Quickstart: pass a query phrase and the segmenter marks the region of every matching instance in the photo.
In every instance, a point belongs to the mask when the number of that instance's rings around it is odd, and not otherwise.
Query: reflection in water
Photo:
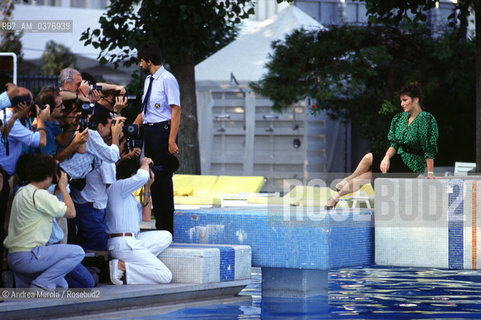
[[[261,274],[258,268],[253,269],[253,284],[244,289],[241,294],[253,296],[251,301],[234,304],[221,304],[202,307],[188,308],[166,314],[154,315],[141,319],[404,319],[419,319],[464,318],[481,319],[481,272],[468,270],[445,270],[421,268],[381,267],[365,267],[345,268],[329,272],[329,295],[305,299],[261,298]]]
[[[423,319],[445,317],[481,318],[481,310],[480,298],[481,290],[481,272],[469,270],[445,270],[421,268],[378,267],[360,268],[346,268],[330,272],[329,295],[330,316],[334,319],[360,319],[364,318],[377,319],[412,318]]]

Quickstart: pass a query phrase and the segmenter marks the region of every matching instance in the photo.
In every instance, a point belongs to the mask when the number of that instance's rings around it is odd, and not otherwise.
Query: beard
[[[150,69],[151,69],[149,65],[145,65],[147,66],[143,67],[143,70],[147,72],[149,75],[150,73]]]

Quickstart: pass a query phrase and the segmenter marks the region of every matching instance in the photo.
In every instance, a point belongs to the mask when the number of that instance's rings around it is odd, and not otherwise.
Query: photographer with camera
[[[140,137],[139,124],[124,124],[123,129],[123,136],[121,137],[120,150],[121,158],[140,156],[142,144]],[[103,106],[115,114],[114,120],[124,121],[125,118],[121,117],[120,112],[128,105],[128,98],[120,94],[120,91],[114,90],[103,90],[101,99],[97,103]]]
[[[150,201],[142,205],[136,200],[132,193],[143,186],[148,191],[154,180],[154,175],[151,171],[152,162],[150,158],[144,157],[139,163],[139,158],[123,159],[117,164],[117,180],[108,188],[107,221],[107,232],[109,236],[108,245],[109,253],[114,259],[110,261],[110,277],[113,284],[120,285],[124,284],[121,278],[125,275],[126,284],[146,284],[169,283],[172,278],[172,272],[156,257],[168,247],[173,239],[169,231],[156,231],[140,232],[139,224],[142,219],[142,215],[150,215],[151,208]],[[150,192],[146,192],[145,196],[150,198]]]
[[[20,89],[15,85],[11,83],[6,84],[7,90],[0,95],[0,110],[3,110],[3,118],[6,119],[6,108],[11,107],[12,105],[12,101],[17,105],[13,107],[13,112],[9,120],[4,123],[1,119],[0,124],[1,138],[5,141],[7,138],[10,131],[13,127],[15,121],[19,118],[23,117],[29,106],[25,101],[18,101],[16,98]],[[0,180],[0,189],[3,183]]]
[[[103,106],[113,113],[117,116],[120,115],[121,110],[125,108],[127,106],[128,102],[128,98],[122,95],[120,90],[106,90],[104,89],[101,94],[101,97],[97,103]]]
[[[5,247],[9,250],[7,258],[8,265],[16,275],[22,278],[23,283],[33,288],[51,289],[56,288],[69,288],[64,276],[80,264],[85,254],[81,247],[74,245],[61,244],[47,245],[52,232],[52,218],[65,216],[71,218],[75,217],[75,208],[67,190],[67,176],[63,171],[57,184],[64,201],[59,201],[55,195],[50,194],[47,190],[56,174],[58,169],[56,161],[50,155],[35,155],[29,162],[26,169],[26,173],[29,184],[19,189],[13,200],[11,217],[8,228],[8,235],[4,242]]]
[[[60,117],[57,119],[61,128],[61,132],[55,139],[57,146],[57,152],[55,155],[55,159],[61,162],[65,160],[75,153],[86,153],[86,143],[89,137],[88,129],[84,129],[83,131],[77,131],[80,113],[78,111],[83,101],[88,103],[88,99],[78,97],[73,93],[65,91],[61,91],[60,96],[62,100],[63,106]]]
[[[72,92],[89,99],[90,103],[94,103],[98,102],[101,97],[102,90],[115,90],[119,91],[122,95],[125,94],[125,88],[119,85],[102,83],[92,83],[82,78],[82,74],[77,70],[72,68],[66,68],[61,71],[58,81],[60,87],[62,91],[68,91]]]
[[[49,104],[51,112],[49,116],[45,121],[44,124],[46,135],[46,145],[39,148],[39,153],[44,154],[48,154],[54,156],[57,152],[57,148],[56,137],[62,133],[58,120],[62,116],[63,102],[59,94],[59,90],[56,86],[48,85],[42,88],[36,98],[36,105],[39,109],[37,111],[45,109]],[[37,130],[37,125],[38,119],[36,118],[31,125],[31,130]]]
[[[123,125],[120,121],[113,125],[110,112],[102,106],[97,105],[88,120],[89,136],[86,146],[86,152],[82,154],[77,153],[71,158],[66,160],[60,164],[61,168],[77,181],[71,185],[72,191],[72,198],[75,204],[77,216],[75,221],[78,233],[78,242],[87,250],[107,251],[107,235],[105,231],[105,210],[107,202],[107,186],[115,181],[115,163],[120,159],[119,148],[119,141]],[[108,145],[105,141],[111,138],[112,144]],[[73,230],[69,229],[69,233]]]
[[[22,151],[22,146],[38,147],[42,147],[46,145],[46,131],[44,123],[50,114],[50,108],[48,105],[39,115],[37,129],[36,133],[26,128],[19,120],[19,119],[25,116],[32,104],[33,99],[31,92],[27,89],[20,87],[17,95],[12,101],[12,106],[3,110],[0,114],[0,120],[8,126],[10,130],[7,138],[1,140],[0,147],[0,172],[3,177],[3,185],[0,192],[0,212],[4,217],[4,210],[1,209],[7,203],[9,190],[8,183],[8,179],[14,174],[17,161]],[[11,126],[12,118],[15,119]]]
[[[3,241],[5,234],[4,225],[9,199],[10,188],[9,181],[15,170],[15,166],[22,149],[22,144],[33,145],[41,145],[41,143],[45,143],[42,134],[34,133],[25,128],[18,119],[24,117],[31,105],[31,92],[24,88],[19,88],[15,85],[11,84],[7,84],[7,90],[0,95],[0,119],[1,125],[0,158],[0,242],[0,280],[0,285],[2,281],[3,255]],[[9,136],[13,131],[13,136]],[[22,98],[18,98],[20,94]]]

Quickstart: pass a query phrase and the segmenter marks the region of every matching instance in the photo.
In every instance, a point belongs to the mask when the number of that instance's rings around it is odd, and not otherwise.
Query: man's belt
[[[117,233],[109,234],[108,237],[109,239],[117,237],[132,236],[130,237],[135,236],[133,235],[135,234],[127,232],[129,233]]]
[[[155,123],[145,123],[142,125],[147,126],[157,126],[170,125],[171,121],[172,120],[166,120],[168,121],[164,121]]]

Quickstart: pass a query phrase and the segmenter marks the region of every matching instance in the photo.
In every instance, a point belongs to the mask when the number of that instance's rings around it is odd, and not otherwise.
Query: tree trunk
[[[178,141],[179,151],[178,155],[180,166],[178,173],[189,174],[200,174],[200,159],[199,150],[197,112],[195,83],[194,62],[194,58],[191,53],[182,57],[178,65],[176,65],[173,71],[178,81],[180,89],[181,109],[181,118],[178,135]]]
[[[476,44],[476,55],[475,59],[476,67],[476,112],[475,117],[476,115],[476,161],[477,165],[476,168],[476,172],[481,172],[481,5],[475,5],[475,22]]]

